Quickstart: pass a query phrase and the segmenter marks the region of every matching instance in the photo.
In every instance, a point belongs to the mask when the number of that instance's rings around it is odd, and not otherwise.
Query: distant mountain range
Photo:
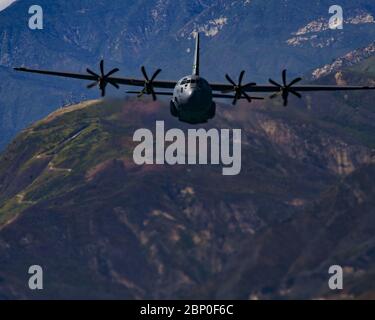
[[[178,127],[185,130],[190,127],[171,118],[166,103],[146,100],[94,100],[60,109],[21,132],[0,157],[0,298],[69,298],[73,299],[104,298],[152,299],[159,298],[283,299],[296,298],[375,298],[375,223],[374,219],[375,133],[374,93],[327,94],[317,93],[298,101],[293,99],[289,108],[283,108],[279,101],[269,101],[230,108],[220,104],[217,118],[203,127],[208,128],[243,128],[242,173],[235,177],[223,177],[219,167],[185,166],[135,166],[132,157],[134,130],[140,128],[154,129],[156,120],[165,120],[167,128]],[[356,65],[319,78],[317,82],[327,84],[342,82],[366,84],[375,82],[375,61],[373,56]],[[34,293],[25,287],[26,266],[36,263],[44,266],[46,282],[43,292]],[[328,267],[334,264],[342,265],[345,273],[344,291],[328,291]]]
[[[357,49],[366,47],[374,41],[375,31],[374,25],[375,5],[372,0],[341,0],[340,4],[344,10],[345,25],[343,30],[330,30],[327,26],[329,17],[328,10],[333,1],[327,0],[316,0],[307,2],[279,0],[195,0],[183,1],[161,0],[114,0],[110,2],[101,0],[62,1],[39,0],[38,4],[44,8],[44,31],[31,31],[28,27],[28,8],[35,3],[30,0],[19,0],[0,13],[0,75],[2,80],[0,84],[0,148],[5,146],[10,139],[24,127],[61,106],[97,96],[97,92],[87,92],[82,83],[67,80],[15,74],[10,67],[24,65],[32,67],[78,71],[84,71],[87,66],[96,67],[101,57],[106,59],[108,67],[119,66],[123,76],[140,76],[139,65],[146,64],[150,68],[163,67],[162,77],[175,79],[191,72],[192,50],[193,44],[191,33],[197,29],[206,35],[203,42],[202,71],[210,80],[224,80],[224,73],[234,74],[245,68],[248,72],[248,79],[265,82],[270,77],[280,77],[281,70],[285,67],[289,69],[291,75],[305,74],[323,66]]]

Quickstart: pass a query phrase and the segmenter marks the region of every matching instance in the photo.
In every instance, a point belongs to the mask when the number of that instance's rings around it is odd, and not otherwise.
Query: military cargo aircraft
[[[299,98],[303,97],[299,92],[326,91],[342,91],[365,90],[374,90],[375,87],[363,86],[341,86],[319,85],[297,85],[303,78],[297,78],[288,83],[286,69],[282,73],[282,84],[269,78],[269,84],[263,85],[258,85],[253,82],[243,84],[245,71],[241,72],[236,83],[228,74],[224,75],[228,83],[210,83],[200,76],[200,38],[199,33],[196,33],[196,38],[194,62],[192,74],[184,77],[178,81],[172,81],[156,80],[162,69],[157,69],[150,78],[143,65],[141,69],[144,79],[139,79],[114,77],[112,76],[120,70],[117,67],[106,74],[104,70],[104,60],[100,61],[100,75],[87,68],[87,74],[60,72],[28,69],[23,67],[15,68],[16,71],[63,77],[93,81],[87,88],[92,88],[96,86],[100,89],[103,98],[106,94],[106,87],[109,84],[118,89],[120,85],[143,87],[142,91],[126,91],[130,94],[137,94],[139,98],[144,95],[151,95],[154,101],[159,95],[168,96],[172,96],[170,103],[170,108],[171,114],[183,122],[194,124],[204,123],[215,117],[216,109],[216,105],[213,99],[226,98],[232,99],[232,104],[235,105],[239,100],[244,99],[248,101],[265,99],[262,97],[253,97],[249,94],[256,93],[272,93],[271,98],[275,98],[281,95],[285,108],[288,104],[289,95],[291,94]],[[155,89],[173,89],[173,91],[155,91]]]

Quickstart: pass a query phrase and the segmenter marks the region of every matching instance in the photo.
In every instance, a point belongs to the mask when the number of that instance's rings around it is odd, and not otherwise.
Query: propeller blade
[[[296,78],[287,85],[287,71],[285,68],[282,72],[282,81],[284,85],[281,85],[275,81],[269,78],[269,82],[275,86],[279,88],[280,92],[275,93],[270,96],[271,100],[275,98],[281,94],[283,99],[284,106],[288,106],[288,101],[289,93],[291,93],[299,98],[302,98],[302,95],[295,90],[293,88],[293,84],[294,85],[302,80],[300,77]]]
[[[287,79],[286,77],[287,75],[287,71],[285,68],[282,72],[282,80],[285,88],[287,85],[287,81],[286,83]]]
[[[290,90],[288,91],[299,98],[302,98],[302,95],[296,91],[292,89],[288,89]]]
[[[293,80],[288,86],[289,87],[290,87],[299,82],[302,81],[302,78],[297,78]]]
[[[233,103],[231,104],[236,105],[238,101],[244,97],[248,102],[251,102],[252,98],[246,93],[246,89],[257,84],[253,82],[247,84],[243,86],[242,83],[245,75],[245,71],[243,69],[240,74],[238,80],[238,84],[235,83],[231,77],[227,74],[226,73],[225,77],[230,84],[232,84],[233,88],[225,90],[222,91],[223,94],[227,94],[233,92],[235,93]]]
[[[101,75],[104,76],[104,60],[101,60],[100,63],[100,67]]]
[[[280,84],[275,81],[271,79],[269,79],[269,82],[277,87],[282,88],[282,86]]]
[[[146,70],[144,66],[142,66],[141,69],[141,71],[143,75],[146,80],[146,81],[150,81],[149,80]]]
[[[97,78],[99,78],[99,75],[94,72],[88,68],[85,70],[90,74]]]
[[[139,98],[143,96],[146,92],[146,88],[143,88],[145,89],[141,89],[143,90],[139,92],[137,96]]]
[[[245,89],[249,87],[255,86],[258,84],[254,83],[249,83],[243,86],[244,90]]]
[[[112,70],[104,77],[109,77],[114,74],[118,72],[119,71],[121,71],[117,68],[116,68]]]
[[[111,80],[110,80],[107,82],[117,89],[120,89],[119,85],[115,82]]]
[[[140,93],[138,96],[139,97],[140,97],[145,94],[151,94],[154,101],[158,100],[157,99],[157,97],[153,87],[153,82],[160,73],[162,71],[161,69],[157,69],[152,76],[151,79],[149,78],[145,67],[143,65],[141,68],[141,71],[145,79],[144,88]]]
[[[158,100],[157,99],[157,97],[154,90],[152,88],[151,92],[153,100],[154,101]]]
[[[106,89],[107,88],[103,87],[101,89],[101,96],[104,97],[105,97],[106,93]]]
[[[88,85],[87,84],[87,89],[90,89],[96,86],[97,86],[97,82],[94,82],[92,83]]]
[[[252,98],[245,92],[242,92],[247,101],[250,103],[252,102]]]
[[[225,77],[235,88],[236,84],[233,80],[232,80],[228,74],[226,74]],[[232,90],[233,92],[233,89]]]
[[[160,72],[163,70],[160,69],[156,70],[156,71],[153,75],[150,81],[153,82],[160,73]]]
[[[242,83],[245,73],[244,69],[243,71],[241,71],[239,78],[238,86],[241,87]]]

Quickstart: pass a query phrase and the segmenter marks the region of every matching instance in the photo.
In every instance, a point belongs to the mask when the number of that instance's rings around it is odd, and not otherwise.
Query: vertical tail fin
[[[199,76],[200,70],[200,36],[199,32],[196,32],[196,39],[195,52],[193,70],[193,75]]]

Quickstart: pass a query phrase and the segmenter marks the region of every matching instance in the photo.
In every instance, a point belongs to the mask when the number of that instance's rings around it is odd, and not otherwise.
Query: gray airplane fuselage
[[[198,75],[191,75],[185,77],[178,81],[174,89],[173,96],[171,102],[171,113],[181,121],[194,124],[204,123],[215,116],[216,105],[213,101],[212,90],[208,82],[203,78]]]

